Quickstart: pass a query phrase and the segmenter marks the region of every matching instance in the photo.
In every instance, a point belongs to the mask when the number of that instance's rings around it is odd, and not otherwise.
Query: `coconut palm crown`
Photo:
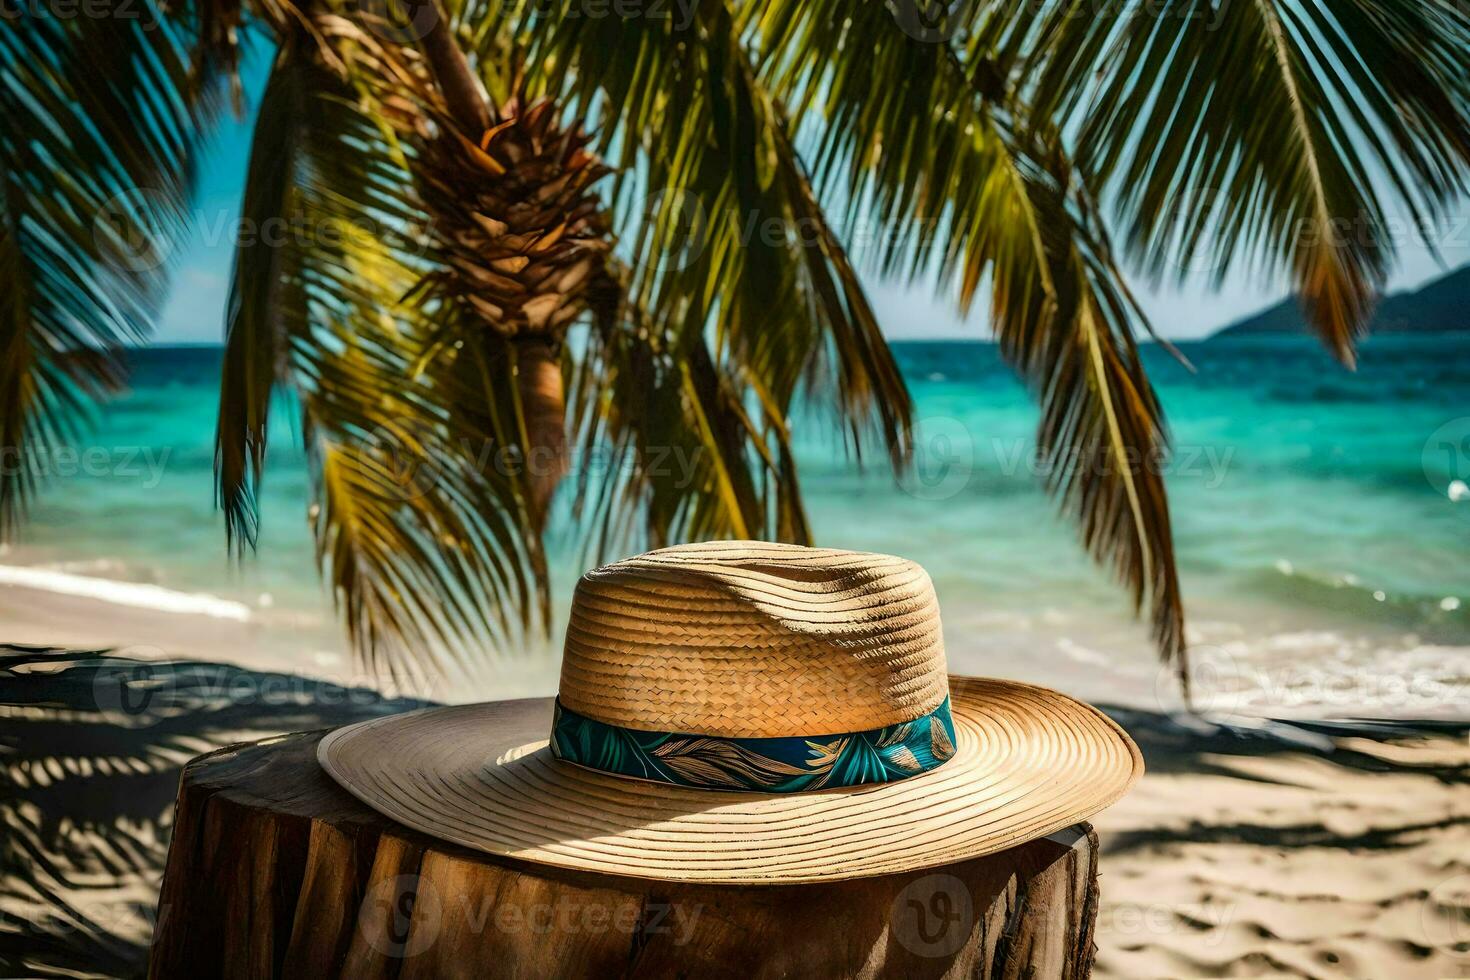
[[[312,467],[317,551],[357,650],[392,669],[504,646],[548,618],[547,534],[572,536],[593,560],[636,546],[731,536],[810,540],[791,439],[794,414],[825,414],[855,454],[878,450],[900,472],[912,455],[913,405],[844,243],[876,237],[875,273],[901,281],[934,282],[966,312],[982,296],[999,348],[1039,399],[1048,489],[1149,618],[1161,654],[1185,675],[1185,627],[1164,484],[1154,461],[1168,448],[1162,414],[1138,353],[1152,329],[1125,283],[1125,269],[1158,283],[1200,266],[1290,278],[1309,324],[1347,365],[1396,258],[1392,216],[1407,212],[1431,240],[1470,175],[1470,12],[1455,0],[1162,0],[1154,4],[795,0],[516,4],[468,0],[400,7],[390,0],[192,0],[116,6],[116,18],[54,18],[27,12],[0,32],[0,447],[21,454],[70,437],[89,405],[119,384],[122,347],[148,335],[168,271],[142,250],[183,230],[197,149],[224,106],[246,100],[236,75],[242,45],[260,42],[273,60],[258,105],[242,213],[251,222],[292,221],[314,233],[238,247],[227,316],[216,455],[219,499],[234,546],[253,547],[273,394],[292,394]],[[23,466],[0,473],[0,527],[12,534],[35,487]]]

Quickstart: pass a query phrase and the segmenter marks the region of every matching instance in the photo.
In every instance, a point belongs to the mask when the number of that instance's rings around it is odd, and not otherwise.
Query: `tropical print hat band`
[[[773,793],[797,792],[891,782],[933,770],[953,756],[955,735],[948,696],[934,711],[908,722],[865,731],[809,737],[726,738],[685,733],[651,732],[610,725],[578,714],[556,701],[550,747],[556,758],[604,773],[681,786],[730,791],[743,790]]]

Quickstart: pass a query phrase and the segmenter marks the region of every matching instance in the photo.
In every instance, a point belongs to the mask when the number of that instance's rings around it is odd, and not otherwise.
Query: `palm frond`
[[[255,546],[259,519],[256,499],[265,459],[272,396],[278,379],[289,378],[290,338],[308,334],[307,298],[299,266],[309,259],[302,251],[254,239],[240,242],[234,259],[233,280],[226,313],[226,347],[222,370],[216,440],[217,500],[225,516],[228,542],[236,550]],[[321,108],[318,100],[342,86],[296,46],[287,45],[278,55],[260,103],[242,207],[242,221],[256,227],[292,212],[302,144],[314,132],[308,110]]]
[[[1013,92],[997,86],[996,68],[988,62],[969,68],[945,44],[903,32],[885,5],[792,0],[761,5],[749,18],[769,84],[801,115],[812,119],[811,153],[820,187],[848,201],[844,225],[851,236],[870,223],[895,230],[877,241],[874,260],[883,274],[907,278],[935,275],[965,311],[988,282],[990,322],[1004,355],[1033,389],[1043,409],[1037,444],[1048,464],[1047,486],[1078,524],[1088,553],[1118,574],[1138,606],[1150,603],[1153,633],[1161,654],[1186,676],[1184,622],[1166,494],[1158,463],[1167,446],[1162,413],[1138,358],[1134,331],[1149,328],[1115,262],[1091,192],[1054,133],[1026,129],[1016,118],[1027,116]],[[873,78],[904,78],[903,85],[875,86]]]
[[[538,539],[528,533],[529,511],[515,498],[518,482],[498,477],[493,466],[484,466],[478,450],[491,442],[482,436],[469,442],[464,425],[449,415],[443,390],[424,380],[404,383],[413,344],[381,336],[361,320],[347,323],[334,335],[342,349],[316,363],[302,403],[317,500],[312,513],[319,558],[340,606],[354,646],[369,664],[397,673],[482,651],[507,649],[547,616],[546,568]]]
[[[712,359],[739,366],[744,375],[757,379],[784,415],[802,390],[819,398],[814,404],[845,433],[849,446],[861,455],[872,435],[898,466],[910,453],[911,400],[839,237],[828,227],[779,105],[756,74],[728,3],[700,4],[687,25],[673,18],[583,18],[560,8],[532,9],[511,26],[526,51],[527,79],[597,121],[604,154],[620,169],[614,211],[633,270],[629,296],[670,334],[707,330]]]
[[[256,493],[266,460],[272,393],[288,393],[300,407],[314,494],[312,520],[318,557],[358,654],[369,664],[400,675],[483,649],[506,649],[532,625],[547,621],[546,566],[517,478],[496,469],[497,434],[478,425],[486,417],[486,384],[473,353],[439,343],[443,332],[402,299],[429,269],[407,159],[381,103],[374,73],[391,69],[374,39],[339,19],[325,18],[281,47],[262,101],[247,181],[245,214],[253,227],[294,229],[277,240],[246,241],[236,254],[216,453],[220,500],[239,547],[253,544],[258,527]],[[488,374],[503,381],[509,373],[499,367]]]
[[[93,401],[120,383],[122,348],[146,335],[163,294],[169,252],[182,223],[195,149],[213,108],[207,91],[189,86],[185,40],[151,5],[131,5],[132,17],[91,16],[74,19],[32,16],[9,19],[0,41],[0,183],[0,451],[8,460],[0,473],[0,537],[10,537],[37,481],[38,458],[77,434]]]
[[[1043,406],[1037,446],[1048,463],[1046,485],[1079,525],[1084,545],[1097,562],[1110,566],[1130,591],[1136,608],[1151,603],[1152,633],[1163,659],[1175,665],[1187,699],[1189,680],[1184,616],[1162,465],[1168,447],[1161,409],[1139,358],[1133,331],[1144,319],[1112,257],[1104,231],[1094,222],[1088,194],[1057,149],[1043,146],[1016,157],[1006,181],[1015,197],[999,206],[1024,222],[1012,235],[999,234],[989,266],[992,279],[991,315],[1003,352],[1035,390]]]
[[[1466,188],[1470,170],[1470,76],[1464,69],[1470,43],[1470,10],[1452,0],[1407,3],[1396,0],[1172,0],[1163,4],[1125,5],[1100,14],[1081,1],[996,8],[974,43],[993,46],[999,61],[1012,68],[1039,116],[1076,130],[1079,163],[1107,188],[1130,254],[1159,280],[1209,264],[1220,278],[1239,263],[1258,273],[1288,272],[1310,325],[1338,357],[1349,364],[1394,261],[1399,242],[1394,213],[1402,209],[1433,239],[1432,227]]]
[[[636,547],[659,547],[674,541],[765,535],[791,541],[810,542],[785,415],[771,397],[734,366],[717,366],[704,335],[661,333],[653,317],[630,303],[620,302],[593,326],[581,351],[571,387],[573,431],[580,434],[582,460],[574,506],[586,563],[597,563]]]

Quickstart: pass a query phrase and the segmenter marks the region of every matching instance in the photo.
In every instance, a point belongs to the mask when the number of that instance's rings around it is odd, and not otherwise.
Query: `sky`
[[[203,155],[191,239],[182,243],[174,257],[172,287],[155,338],[160,343],[217,343],[223,340],[223,321],[239,207],[249,153],[252,120],[227,116]],[[1218,291],[1212,287],[1208,270],[1201,269],[1179,287],[1156,288],[1138,279],[1131,286],[1157,332],[1171,339],[1195,339],[1275,303],[1290,295],[1287,280],[1266,281],[1243,272],[1233,272]],[[890,339],[990,339],[982,302],[963,320],[957,312],[952,293],[944,295],[933,281],[897,285],[869,276],[863,279],[883,330]],[[1414,288],[1470,261],[1470,202],[1462,202],[1439,236],[1439,259],[1413,235],[1404,235],[1399,248],[1399,261],[1389,283],[1389,292]],[[264,82],[264,67],[258,55],[245,71],[247,94],[253,102]],[[1396,227],[1409,228],[1405,215],[1391,215]]]

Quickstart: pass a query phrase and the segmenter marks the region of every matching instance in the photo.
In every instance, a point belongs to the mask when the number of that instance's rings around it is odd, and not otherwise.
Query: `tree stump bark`
[[[897,875],[815,885],[753,886],[696,885],[577,872],[492,857],[418,834],[379,815],[339,788],[315,762],[318,731],[227,748],[192,761],[183,771],[150,968],[152,978],[245,977],[665,977],[1086,977],[1092,969],[1097,898],[1097,838],[1086,824],[998,855]]]

